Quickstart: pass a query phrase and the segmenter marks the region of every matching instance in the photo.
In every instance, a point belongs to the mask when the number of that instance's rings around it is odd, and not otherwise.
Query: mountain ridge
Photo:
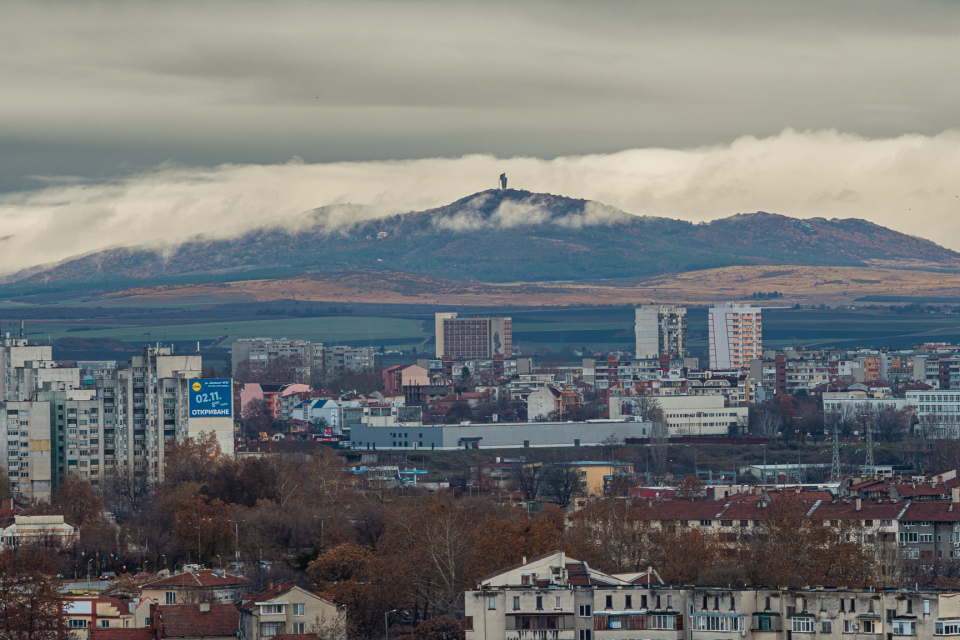
[[[362,268],[411,272],[477,282],[589,280],[682,272],[737,265],[778,265],[868,266],[876,260],[891,265],[925,264],[932,270],[960,270],[960,255],[929,240],[903,234],[862,219],[800,219],[769,212],[741,213],[704,223],[649,216],[635,216],[599,202],[510,189],[478,192],[437,208],[339,224],[325,207],[303,213],[299,228],[262,227],[231,239],[192,239],[174,247],[135,247],[110,249],[67,260],[53,267],[12,276],[9,281],[25,283],[133,281],[213,273],[227,282],[234,275],[273,269],[295,269],[311,272]]]

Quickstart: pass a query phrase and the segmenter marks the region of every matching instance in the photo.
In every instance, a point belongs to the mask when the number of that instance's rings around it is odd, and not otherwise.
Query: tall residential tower
[[[749,372],[750,360],[762,358],[762,336],[761,309],[747,304],[729,302],[723,305],[710,308],[708,316],[709,342],[709,369],[718,370],[738,369],[745,372]]]
[[[669,305],[638,307],[635,311],[636,356],[638,359],[655,358],[661,355],[669,355],[681,358],[686,357],[687,347],[687,341],[686,308]]]

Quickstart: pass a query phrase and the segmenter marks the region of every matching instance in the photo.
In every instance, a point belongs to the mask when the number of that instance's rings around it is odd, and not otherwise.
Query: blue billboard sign
[[[232,379],[195,379],[190,382],[190,389],[189,414],[191,418],[214,417],[232,417]]]

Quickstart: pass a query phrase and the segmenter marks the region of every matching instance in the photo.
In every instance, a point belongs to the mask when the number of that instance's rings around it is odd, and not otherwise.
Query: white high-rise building
[[[686,357],[686,308],[669,305],[638,307],[635,311],[636,356],[638,359],[655,358],[661,355],[670,355],[680,358]]]
[[[709,369],[718,370],[738,369],[744,371],[749,371],[750,360],[762,358],[762,336],[761,309],[747,304],[729,302],[723,305],[710,308],[708,316],[709,344]]]

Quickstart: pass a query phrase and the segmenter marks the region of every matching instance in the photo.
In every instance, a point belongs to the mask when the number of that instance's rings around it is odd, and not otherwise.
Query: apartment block
[[[490,358],[498,356],[509,356],[512,352],[512,319],[504,317],[483,317],[477,316],[459,317],[454,313],[436,314],[437,335],[437,357],[446,360],[464,360]]]
[[[248,360],[254,363],[265,365],[272,363],[280,359],[294,357],[300,358],[307,367],[313,364],[315,351],[319,349],[322,353],[323,344],[302,340],[297,340],[264,338],[236,339],[231,345],[231,358],[232,374],[236,376],[236,371],[239,364]]]
[[[326,379],[334,379],[350,373],[356,373],[373,368],[375,364],[376,349],[368,347],[357,347],[335,346],[323,348],[323,374]]]
[[[906,391],[906,404],[914,406],[920,427],[928,431],[929,435],[936,437],[943,437],[955,439],[960,439],[960,391],[948,392],[941,390],[931,390],[927,391]]]
[[[670,305],[638,307],[635,312],[636,359],[656,358],[662,355],[670,355],[680,358],[686,357],[687,334],[686,309]]]
[[[20,402],[0,402],[0,416],[3,416],[3,422],[0,426],[0,439],[7,442],[7,474],[13,493],[20,498],[32,501],[48,499],[52,490],[52,472],[50,410],[49,403],[42,401],[24,401]]]
[[[105,412],[104,399],[92,391],[47,391],[38,393],[38,399],[47,402],[50,408],[52,485],[55,489],[66,476],[78,476],[87,480],[96,488],[104,485],[106,476],[114,475],[118,459],[123,460],[122,454],[118,458],[116,415],[110,414],[111,424],[106,424],[107,416]]]
[[[747,304],[729,302],[723,305],[710,308],[708,315],[709,353],[709,369],[737,369],[747,372],[751,360],[762,357],[762,334],[761,309]]]
[[[80,384],[80,371],[75,368],[62,368],[52,359],[52,347],[48,345],[32,345],[22,338],[7,338],[0,339],[0,401],[25,401],[33,399],[36,392],[43,389],[77,389]]]
[[[960,634],[960,605],[955,591],[860,588],[813,587],[665,585],[652,570],[621,574],[605,574],[561,552],[549,553],[486,578],[465,594],[466,640],[518,640],[541,637],[557,640],[685,640],[693,638],[750,638],[776,640],[802,637],[819,638],[887,638],[899,636],[929,637]]]

